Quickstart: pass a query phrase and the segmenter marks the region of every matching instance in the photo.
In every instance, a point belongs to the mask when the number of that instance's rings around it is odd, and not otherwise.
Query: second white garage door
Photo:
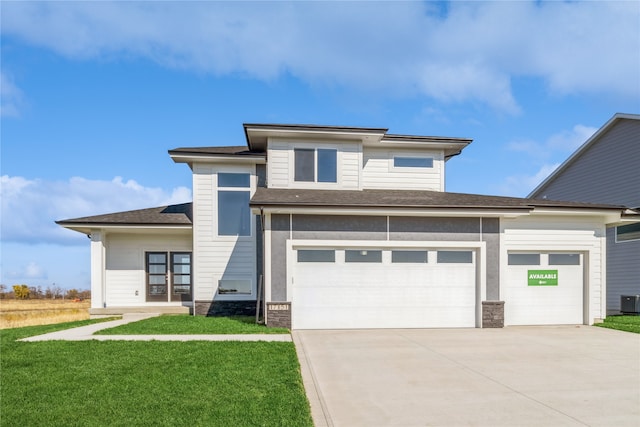
[[[476,322],[476,254],[474,250],[438,249],[327,249],[299,248],[294,251],[292,286],[292,328],[297,329],[415,328],[458,327],[474,327]]]

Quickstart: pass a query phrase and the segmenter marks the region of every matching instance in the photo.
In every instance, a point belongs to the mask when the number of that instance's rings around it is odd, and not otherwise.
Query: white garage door
[[[584,288],[583,253],[549,253],[534,252],[530,253],[508,253],[505,304],[505,323],[509,325],[579,324],[583,323]]]
[[[294,252],[292,285],[292,327],[296,329],[406,328],[450,327],[474,327],[476,307],[476,263],[474,250],[380,249],[306,249],[299,248]]]

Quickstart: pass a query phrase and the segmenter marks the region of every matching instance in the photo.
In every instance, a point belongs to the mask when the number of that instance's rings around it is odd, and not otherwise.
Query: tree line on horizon
[[[82,300],[91,298],[91,294],[90,290],[79,290],[74,288],[70,289],[63,289],[59,286],[54,284],[44,288],[41,286],[29,286],[25,284],[15,284],[10,290],[5,284],[0,284],[0,299],[17,299],[21,300],[34,299],[64,299],[73,300],[80,299]]]

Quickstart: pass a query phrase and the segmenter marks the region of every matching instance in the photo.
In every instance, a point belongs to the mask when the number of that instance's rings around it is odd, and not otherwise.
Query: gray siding
[[[482,218],[482,232],[481,234],[480,218],[434,218],[412,217],[389,217],[389,240],[406,241],[477,241],[481,240],[487,242],[487,300],[499,300],[499,257],[500,249],[499,220],[494,218]],[[351,216],[293,215],[292,227],[293,239],[322,240],[387,240],[387,218],[383,216],[375,217]],[[289,237],[290,230],[289,215],[272,215],[271,226],[271,289],[273,301],[286,301],[286,241]]]
[[[620,120],[607,132],[596,141],[577,159],[536,194],[535,198],[547,198],[553,200],[575,201],[596,203],[621,204],[628,207],[640,207],[640,138],[640,120]]]
[[[607,313],[612,314],[618,313],[620,309],[620,295],[640,295],[640,241],[632,241],[615,243],[615,228],[611,228],[607,230]]]
[[[555,177],[544,187],[531,196],[538,198],[545,197],[549,199],[597,203],[605,203],[630,207],[640,207],[640,120],[621,119],[589,147],[564,170]],[[615,229],[608,229],[607,234],[607,313],[618,313],[620,306],[620,295],[633,295],[640,294],[640,241],[619,243],[615,243]]]

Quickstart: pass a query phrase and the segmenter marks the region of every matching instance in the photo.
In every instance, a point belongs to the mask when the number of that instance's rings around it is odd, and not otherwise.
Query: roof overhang
[[[137,234],[153,234],[159,231],[168,234],[180,234],[191,233],[193,228],[190,224],[178,225],[174,224],[172,225],[124,224],[110,224],[88,223],[68,223],[60,221],[56,223],[65,228],[84,234],[89,235],[93,232],[98,231]]]
[[[187,163],[191,168],[194,163],[216,163],[239,164],[266,164],[266,156],[262,154],[249,155],[221,154],[191,153],[169,151],[169,155],[175,163]]]
[[[382,128],[346,127],[337,126],[305,125],[265,124],[243,124],[247,142],[249,149],[253,151],[265,151],[267,147],[268,138],[306,139],[318,139],[334,141],[348,141],[379,142],[388,129]]]

